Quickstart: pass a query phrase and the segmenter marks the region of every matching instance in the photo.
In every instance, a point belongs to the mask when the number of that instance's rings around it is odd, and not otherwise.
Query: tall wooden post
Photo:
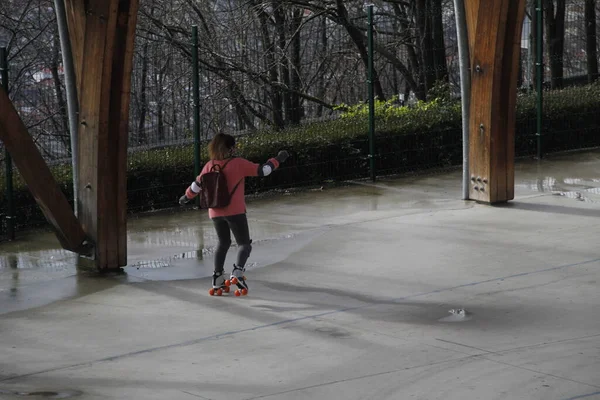
[[[86,233],[95,243],[96,266],[101,269],[118,268],[127,264],[126,224],[127,182],[126,177],[129,109],[131,76],[135,30],[139,0],[65,0],[77,80],[79,104],[79,194],[79,218]]]
[[[60,189],[47,165],[24,124],[20,118],[5,89],[0,86],[0,137],[9,151],[19,171],[46,218],[52,226],[57,237],[64,248],[74,252],[85,253],[89,250],[85,246],[86,235],[69,204],[67,199]]]
[[[514,144],[516,113],[516,95],[521,36],[526,0],[465,0],[471,60],[470,133],[469,163],[470,175],[470,183],[469,198],[486,203],[505,202],[514,199]]]

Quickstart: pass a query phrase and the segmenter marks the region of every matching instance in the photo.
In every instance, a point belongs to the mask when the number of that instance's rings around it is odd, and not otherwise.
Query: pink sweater
[[[246,213],[245,192],[245,177],[266,176],[279,167],[279,162],[274,158],[269,159],[267,163],[262,165],[250,161],[243,158],[236,157],[236,158],[224,160],[212,160],[206,163],[196,181],[199,182],[202,175],[210,171],[214,164],[222,166],[227,163],[226,167],[223,170],[228,186],[230,193],[239,181],[239,184],[232,196],[230,204],[226,207],[217,209],[209,208],[209,217],[211,218],[228,216]],[[194,182],[186,191],[186,197],[191,200],[199,194],[194,189],[199,190]]]

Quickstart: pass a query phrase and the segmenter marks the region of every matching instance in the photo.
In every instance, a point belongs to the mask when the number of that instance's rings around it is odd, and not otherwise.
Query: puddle
[[[567,192],[554,192],[553,195],[562,196],[579,201],[587,202],[592,203],[596,203],[600,202],[600,188],[594,188],[588,189],[582,192],[577,191]]]
[[[541,161],[533,161],[518,163],[516,167],[515,187],[540,193],[547,193],[583,202],[600,203],[600,197],[600,155],[600,151],[590,151],[564,155],[553,156]]]
[[[205,257],[210,256],[216,251],[216,245],[198,250],[189,251],[159,258],[152,260],[146,260],[130,263],[128,267],[139,269],[144,269],[149,268],[153,269],[160,268],[166,268],[171,266],[173,261],[184,259],[190,259],[203,260]],[[254,246],[258,245],[267,244],[278,241],[295,238],[296,234],[287,234],[279,237],[259,240],[253,240],[252,243]],[[257,265],[257,263],[249,263],[245,266],[251,268]],[[233,242],[230,249],[234,249],[238,246]]]
[[[273,259],[273,253],[282,253],[295,247],[304,233],[318,230],[351,216],[369,211],[448,208],[446,202],[460,199],[460,171],[427,176],[379,179],[377,183],[359,182],[349,186],[342,186],[273,196],[251,202],[251,209],[248,214],[250,232],[255,244],[263,244],[265,255],[262,259]],[[205,211],[174,209],[170,211],[132,216],[128,222],[128,272],[140,270],[137,275],[184,276],[182,265],[188,269],[185,276],[197,276],[209,273],[198,267],[201,262],[185,262],[181,259],[205,260],[214,254],[217,239],[212,222]],[[0,295],[13,299],[20,289],[29,286],[41,287],[44,282],[66,278],[76,281],[79,272],[77,255],[61,249],[53,233],[40,231],[19,234],[17,242],[0,242]],[[600,203],[600,152],[596,151],[535,162],[519,162],[516,168],[516,189],[552,194],[582,202]],[[450,315],[448,322],[461,316]],[[180,266],[180,275],[176,270],[175,266]],[[285,241],[281,247],[277,241]]]
[[[600,203],[600,179],[596,178],[576,178],[570,177],[560,178],[551,176],[549,177],[538,178],[529,180],[525,180],[517,184],[516,187],[542,193],[550,193],[556,196],[561,196],[578,201],[593,203]]]
[[[437,321],[444,322],[463,322],[468,321],[472,319],[472,314],[467,311],[463,309],[452,309],[450,310],[449,311],[450,315],[446,317],[440,319]]]

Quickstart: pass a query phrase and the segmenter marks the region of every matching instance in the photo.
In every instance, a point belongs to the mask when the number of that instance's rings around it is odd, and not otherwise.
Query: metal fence
[[[142,2],[134,60],[130,114],[128,206],[131,213],[170,207],[194,175],[194,97],[191,28],[184,28],[198,23],[200,34],[199,49],[199,133],[204,143],[220,130],[240,136],[241,154],[258,160],[267,151],[289,146],[295,156],[281,173],[261,181],[254,181],[248,188],[255,191],[368,177],[373,170],[377,176],[460,165],[462,154],[460,112],[456,105],[460,87],[455,23],[451,1],[429,0],[427,9],[382,1],[373,11],[373,94],[389,102],[376,103],[375,148],[370,148],[367,110],[334,106],[366,104],[369,96],[367,81],[367,40],[368,25],[367,10],[357,1],[346,2],[347,14],[332,15],[317,7],[282,6],[275,8],[248,6],[233,8],[216,1],[210,9],[172,9],[172,4]],[[590,13],[582,1],[568,0],[565,9],[563,55],[557,63],[556,33],[549,29],[557,10],[536,10],[537,0],[531,0],[524,20],[520,77],[520,108],[517,126],[517,155],[536,155],[540,138],[544,153],[598,145],[599,124],[593,91],[559,88],[585,84],[598,77],[590,64],[590,42],[597,53],[597,25],[590,30]],[[71,197],[70,147],[65,93],[56,29],[50,13],[36,16],[40,32],[23,33],[35,38],[9,47],[10,95],[29,131],[66,193]],[[17,230],[45,224],[43,217],[15,170],[13,195]],[[535,110],[540,98],[535,91],[536,73],[537,17],[545,16],[543,75],[545,93],[541,137]],[[6,238],[7,218],[6,174],[3,166],[0,170],[0,239]],[[400,109],[401,104],[415,111],[407,118]],[[0,142],[0,165],[4,165],[4,151]],[[593,9],[593,22],[597,22],[599,10]],[[418,101],[439,101],[431,107]],[[0,42],[4,34],[0,25]]]

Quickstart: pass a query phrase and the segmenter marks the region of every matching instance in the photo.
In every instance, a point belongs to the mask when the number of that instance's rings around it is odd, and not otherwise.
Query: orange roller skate
[[[225,279],[223,271],[219,272],[214,272],[212,279],[212,287],[209,291],[210,296],[220,296],[224,293],[230,293],[230,281]]]
[[[244,296],[248,294],[249,289],[246,281],[246,277],[244,276],[245,268],[240,268],[234,264],[234,268],[231,274],[230,279],[225,281],[225,285],[229,286],[231,285],[235,285],[239,288],[234,291],[235,296]]]

